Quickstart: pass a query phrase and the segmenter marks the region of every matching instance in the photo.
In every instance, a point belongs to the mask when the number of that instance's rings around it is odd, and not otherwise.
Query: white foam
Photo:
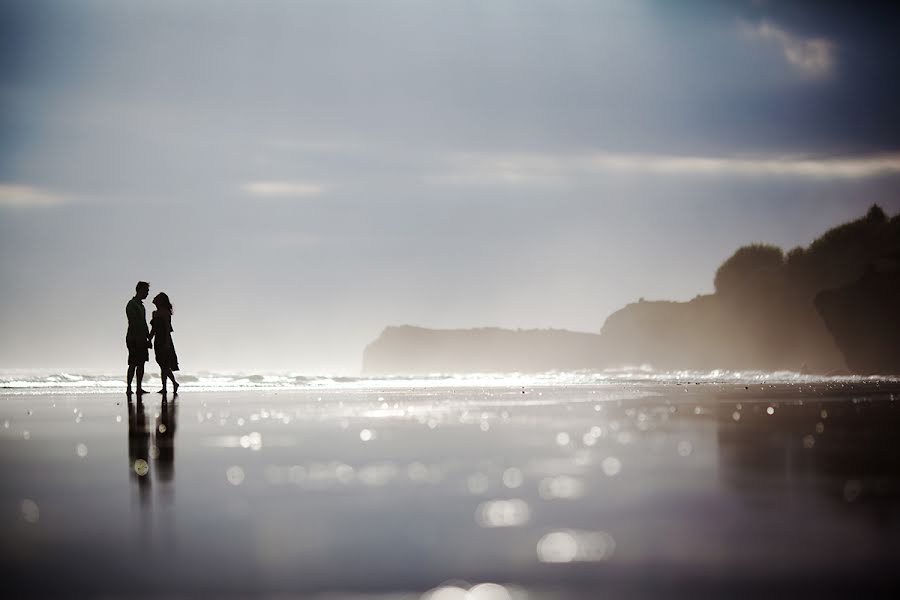
[[[811,375],[788,371],[775,372],[714,370],[708,371],[655,371],[646,366],[630,368],[587,371],[532,373],[495,373],[363,376],[347,376],[268,372],[264,373],[203,372],[195,374],[178,373],[185,390],[224,391],[253,389],[272,390],[342,390],[430,388],[521,388],[523,395],[520,402],[537,405],[554,402],[541,396],[540,388],[550,386],[567,386],[617,384],[714,383],[737,384],[783,384],[858,383],[868,381],[900,381],[898,377],[858,376],[833,376]],[[54,372],[35,370],[0,370],[0,389],[7,393],[98,392],[112,392],[124,390],[124,376],[99,373]],[[159,379],[154,375],[147,375],[145,382]]]

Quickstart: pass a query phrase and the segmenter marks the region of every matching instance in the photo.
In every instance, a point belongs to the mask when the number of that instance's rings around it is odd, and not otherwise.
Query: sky
[[[555,328],[599,332],[607,315],[638,298],[684,300],[711,291],[714,271],[738,246],[758,242],[793,248],[880,203],[890,215],[900,212],[900,9],[878,3],[463,0],[449,1],[86,1],[2,0],[0,15],[0,368],[120,369],[126,364],[124,307],[139,279],[168,294],[175,306],[174,335],[183,371],[217,370],[355,373],[365,347],[385,326]]]

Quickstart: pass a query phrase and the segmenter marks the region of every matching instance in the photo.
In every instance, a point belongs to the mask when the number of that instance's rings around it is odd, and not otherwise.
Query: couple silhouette
[[[144,363],[149,360],[149,349],[154,348],[155,359],[161,369],[162,388],[157,393],[167,394],[167,383],[170,378],[173,385],[173,394],[177,394],[179,385],[175,379],[174,372],[179,370],[178,361],[171,335],[172,331],[171,321],[173,307],[166,293],[158,293],[152,301],[156,308],[152,315],[150,328],[148,329],[143,301],[149,296],[150,283],[139,281],[135,288],[135,296],[126,304],[126,313],[128,324],[126,343],[128,351],[127,394],[130,398],[133,392],[132,385],[135,374],[137,374],[137,392],[139,399],[141,394],[147,393],[142,387],[144,372]]]

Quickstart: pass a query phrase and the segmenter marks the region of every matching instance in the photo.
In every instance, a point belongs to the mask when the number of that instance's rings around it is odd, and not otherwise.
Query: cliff
[[[377,339],[366,347],[363,358],[363,373],[370,373],[532,372],[601,368],[603,355],[599,335],[561,330],[508,330],[496,328],[484,328],[460,330],[436,330],[410,326],[386,327]]]
[[[781,307],[767,309],[758,305],[736,307],[718,294],[697,297],[688,302],[644,301],[628,305],[610,316],[603,327],[601,337],[613,365],[647,363],[660,370],[694,369],[699,370],[723,369],[740,370],[788,370],[824,373],[845,370],[845,364],[839,349],[811,305],[787,302],[783,297],[776,301],[785,303]]]
[[[797,247],[786,253],[777,247],[755,244],[739,248],[715,273],[713,294],[698,296],[688,302],[640,301],[626,306],[608,317],[599,335],[558,330],[511,331],[493,328],[462,330],[432,330],[408,326],[387,328],[364,352],[365,372],[524,372],[603,368],[647,363],[660,370],[692,369],[789,370],[823,373],[846,372],[900,374],[900,342],[898,281],[900,270],[900,215],[890,218],[876,205],[862,218],[831,229],[805,248]]]
[[[843,291],[841,296],[824,295],[818,309],[815,300],[822,291],[847,285],[859,279],[867,269],[886,264],[891,256],[900,256],[900,216],[889,219],[876,204],[863,218],[830,229],[806,248],[796,247],[785,255],[779,247],[758,244],[741,247],[719,267],[714,279],[715,293],[686,302],[639,302],[625,307],[608,318],[600,334],[615,363],[647,362],[658,369],[710,369],[714,368],[805,371],[823,373],[851,371],[859,373],[886,372],[887,363],[858,355],[869,341],[881,348],[897,347],[897,333],[889,328],[879,331],[878,322],[885,326],[891,322],[881,299],[864,300],[864,291],[883,293],[870,287],[853,287]],[[825,321],[820,314],[824,307],[829,313]]]

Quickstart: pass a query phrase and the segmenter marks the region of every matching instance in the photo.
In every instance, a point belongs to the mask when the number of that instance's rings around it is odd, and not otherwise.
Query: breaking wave
[[[611,370],[537,373],[501,373],[349,376],[345,375],[315,375],[296,373],[273,373],[199,372],[192,374],[179,373],[178,378],[184,390],[217,391],[260,389],[280,390],[463,387],[523,387],[593,385],[611,383],[625,384],[682,383],[810,383],[882,381],[899,381],[897,377],[839,375],[833,376],[813,375],[787,371],[770,372],[717,370],[707,371],[657,371],[645,366]],[[98,373],[50,372],[35,370],[0,370],[0,390],[7,393],[24,392],[119,392],[125,388],[124,376]],[[158,385],[159,375],[145,375],[145,385]]]

